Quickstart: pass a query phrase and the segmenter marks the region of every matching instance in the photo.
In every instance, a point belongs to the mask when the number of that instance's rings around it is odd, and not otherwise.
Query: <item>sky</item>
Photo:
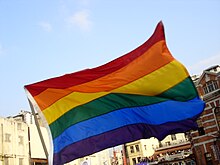
[[[30,109],[24,89],[24,85],[74,72],[88,68],[93,68],[104,64],[131,51],[145,42],[152,34],[158,22],[162,20],[165,28],[166,41],[169,49],[175,58],[185,65],[191,75],[200,74],[209,67],[220,63],[220,0],[166,0],[105,0],[38,0],[34,1],[24,0],[0,0],[0,89],[1,93],[0,104],[0,116],[4,117],[16,115],[22,110],[26,111],[30,111]]]

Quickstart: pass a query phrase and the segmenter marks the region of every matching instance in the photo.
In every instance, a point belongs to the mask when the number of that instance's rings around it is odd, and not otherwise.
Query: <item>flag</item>
[[[152,36],[144,43],[132,51],[106,64],[92,69],[88,69],[35,83],[24,86],[29,98],[35,106],[37,106],[49,125],[53,143],[53,163],[58,165],[69,162],[75,159],[89,155],[107,148],[144,138],[156,137],[161,140],[170,134],[182,132],[197,128],[196,119],[200,115],[204,108],[204,102],[200,100],[195,87],[185,67],[173,57],[167,47],[165,39],[163,23],[159,22]]]

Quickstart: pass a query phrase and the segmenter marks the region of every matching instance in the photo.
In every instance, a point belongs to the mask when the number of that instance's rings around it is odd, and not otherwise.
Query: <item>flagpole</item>
[[[36,115],[33,105],[29,99],[28,97],[28,100],[32,113],[34,116],[34,118],[36,125],[39,135],[43,148],[47,161],[48,159],[48,155],[49,155],[47,150],[45,142],[43,138],[42,132],[41,132],[39,123],[37,118]]]
[[[126,147],[124,143],[122,146],[123,160],[123,165],[127,165],[127,160],[126,151]]]

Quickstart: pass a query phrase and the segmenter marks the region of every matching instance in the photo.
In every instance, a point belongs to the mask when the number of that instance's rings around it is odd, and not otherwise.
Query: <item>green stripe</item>
[[[189,77],[187,78],[183,81],[170,89],[169,89],[163,93],[159,95],[159,97],[168,98],[166,99],[180,101],[185,101],[190,100],[195,97],[199,95],[198,94],[196,87],[195,87],[193,82],[191,78]]]
[[[117,94],[113,93],[97,99],[93,101],[80,106],[74,108],[69,111],[52,123],[51,122],[50,127],[53,139],[60,135],[64,130],[72,125],[89,119],[95,117],[108,113],[115,110],[121,109],[127,107],[132,107],[143,106],[157,103],[169,100],[187,101],[197,96],[197,93],[192,82],[190,78],[188,78],[184,80],[184,81],[163,93],[157,96],[144,96],[140,95],[122,94]]]

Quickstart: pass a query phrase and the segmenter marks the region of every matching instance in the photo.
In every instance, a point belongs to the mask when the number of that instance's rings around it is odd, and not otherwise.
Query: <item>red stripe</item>
[[[158,42],[158,41],[165,40],[164,30],[163,23],[159,22],[152,36],[143,44],[137,48],[130,52],[108,63],[98,67],[92,69],[88,69],[73,73],[64,75],[62,76],[53,78],[25,86],[26,89],[30,92],[32,96],[35,96],[39,94],[48,88],[56,88],[60,89],[67,88],[72,86],[77,85],[94,80],[101,77],[113,72],[125,66],[148,50],[151,46]]]

